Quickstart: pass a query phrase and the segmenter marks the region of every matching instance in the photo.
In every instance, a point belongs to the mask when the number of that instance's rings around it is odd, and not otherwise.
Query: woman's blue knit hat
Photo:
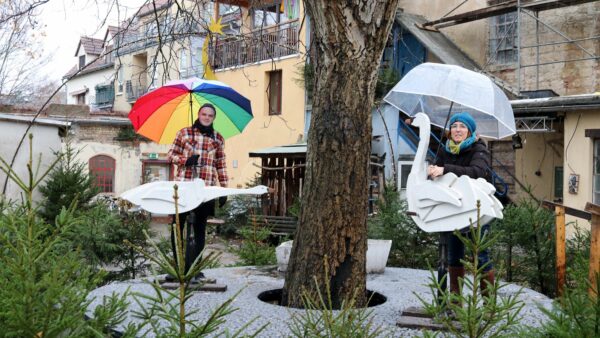
[[[467,112],[461,112],[456,114],[455,114],[450,118],[449,125],[450,126],[454,123],[458,121],[461,122],[467,127],[471,134],[474,134],[476,130],[476,123],[472,116]]]

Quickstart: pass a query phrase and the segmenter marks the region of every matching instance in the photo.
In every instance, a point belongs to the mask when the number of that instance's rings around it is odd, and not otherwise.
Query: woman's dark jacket
[[[442,149],[439,153],[435,165],[440,166],[444,168],[444,174],[451,172],[458,176],[467,175],[473,179],[483,178],[490,182],[491,182],[490,167],[490,154],[484,141],[479,139],[468,148],[464,149],[458,154],[452,154]]]

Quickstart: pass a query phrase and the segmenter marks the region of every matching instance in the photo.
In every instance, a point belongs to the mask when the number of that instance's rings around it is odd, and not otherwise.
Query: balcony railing
[[[114,87],[113,83],[108,85],[99,85],[95,86],[95,100],[94,105],[98,108],[108,108],[113,106],[114,98]]]
[[[219,40],[209,46],[209,52],[213,69],[220,69],[248,64],[295,54],[297,54],[299,49],[298,28],[299,28],[298,19],[278,25],[267,27],[245,35],[230,37]]]
[[[126,91],[127,101],[129,102],[133,102],[137,100],[137,99],[148,91],[147,86],[139,84],[133,83],[131,83],[133,82],[129,80],[127,81],[126,82]]]

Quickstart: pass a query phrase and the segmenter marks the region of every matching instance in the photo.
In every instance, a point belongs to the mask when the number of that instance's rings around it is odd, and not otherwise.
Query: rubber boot
[[[495,279],[495,272],[493,269],[491,270],[483,273],[480,286],[481,294],[483,298],[484,296],[484,302],[492,296],[496,296],[494,295],[490,295],[491,291],[492,293],[494,289]]]
[[[453,294],[457,295],[461,295],[460,285],[459,280],[459,278],[463,279],[465,275],[465,268],[462,266],[458,267],[454,267],[450,266],[448,268],[450,284],[450,292]],[[460,301],[455,300],[454,299],[453,304],[460,305],[458,306],[462,305]]]

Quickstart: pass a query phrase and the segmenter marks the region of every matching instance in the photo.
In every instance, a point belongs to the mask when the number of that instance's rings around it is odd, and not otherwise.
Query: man
[[[224,138],[213,127],[213,122],[216,116],[216,109],[212,104],[206,103],[200,108],[197,119],[192,126],[181,129],[176,135],[175,139],[168,153],[168,159],[177,166],[176,180],[183,180],[187,181],[197,178],[203,179],[207,186],[214,186],[218,183],[223,187],[228,186],[228,178],[226,168],[226,161],[224,149]],[[208,216],[214,215],[215,201],[213,200],[202,204],[192,211],[180,214],[180,228],[182,235],[186,219],[192,227],[195,239],[194,246],[187,246],[185,261],[185,271],[187,272],[191,265],[204,248],[205,243],[206,223]],[[175,247],[175,236],[172,231],[171,236],[172,249],[176,260]],[[227,197],[220,197],[218,206],[222,207],[226,203]],[[204,278],[203,274],[201,273],[196,278]],[[174,276],[167,276],[168,280]],[[175,223],[175,215],[172,222]]]

